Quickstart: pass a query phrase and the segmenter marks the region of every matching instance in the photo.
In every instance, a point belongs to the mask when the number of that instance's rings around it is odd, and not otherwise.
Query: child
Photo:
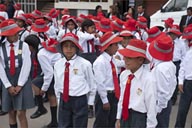
[[[31,67],[30,52],[28,45],[24,42],[18,40],[18,34],[22,29],[15,24],[14,21],[10,20],[6,20],[2,22],[0,26],[1,30],[1,36],[5,36],[6,38],[5,42],[2,45],[0,49],[0,54],[1,58],[0,63],[0,77],[2,81],[3,85],[3,97],[2,110],[9,113],[9,123],[11,128],[16,128],[17,126],[17,116],[18,118],[20,123],[20,127],[23,128],[27,128],[28,124],[26,114],[26,110],[31,108],[34,107],[33,96],[32,90],[29,78],[30,72]]]
[[[34,114],[32,114],[30,118],[33,119],[37,118],[42,115],[46,113],[47,111],[43,105],[42,97],[47,91],[49,101],[50,103],[51,121],[47,126],[48,127],[56,127],[58,126],[57,119],[57,103],[54,89],[53,68],[54,64],[61,58],[61,56],[57,51],[56,49],[57,41],[53,39],[49,39],[45,42],[40,43],[42,44],[43,48],[40,49],[37,55],[39,63],[41,67],[43,75],[36,77],[33,81],[34,86],[35,90],[35,95],[38,99],[38,107]]]
[[[178,76],[180,65],[180,64],[184,58],[187,50],[186,47],[185,43],[183,39],[180,39],[180,37],[182,33],[181,33],[178,25],[171,25],[173,26],[169,29],[168,33],[172,39],[174,44],[173,59],[173,63],[174,63],[176,67],[176,71],[177,83],[178,83]],[[175,104],[177,100],[178,88],[178,84],[177,85],[173,95],[171,99],[172,101],[173,106]]]
[[[15,13],[14,11],[14,16],[13,17],[15,18],[23,14],[24,14],[24,12],[21,8],[21,4],[17,3],[14,4]]]
[[[156,88],[153,81],[152,76],[150,72],[145,66],[144,64],[149,63],[145,55],[147,46],[145,42],[137,39],[132,39],[126,48],[119,50],[119,53],[123,55],[126,67],[125,71],[121,73],[120,78],[121,93],[120,98],[118,104],[118,106],[116,126],[118,128],[123,127],[121,128],[128,127],[134,128],[139,127],[149,127],[153,128],[157,125],[156,114]]]
[[[93,128],[108,127],[115,127],[116,114],[117,110],[117,105],[120,94],[120,89],[118,81],[117,71],[114,61],[113,56],[117,51],[119,42],[122,41],[122,38],[117,36],[118,35],[113,34],[113,32],[107,32],[100,38],[101,46],[101,50],[103,53],[97,58],[93,64],[94,75],[97,87],[98,95],[96,95],[96,103],[95,107],[96,117]]]
[[[141,16],[140,15],[137,19],[137,23],[136,24],[137,30],[141,38],[141,41],[142,39],[145,43],[148,37],[147,30],[148,30],[147,25],[147,19],[145,17]]]
[[[164,20],[164,24],[165,28],[164,28],[163,32],[166,32],[167,33],[172,26],[174,21],[174,19],[170,18],[166,18],[168,19]]]
[[[24,28],[23,29],[19,34],[19,40],[24,41],[25,39],[30,33],[27,29],[27,25],[28,27],[27,22],[27,18],[28,18],[27,14],[22,14],[17,17],[15,17],[16,23],[20,28]]]
[[[59,102],[59,123],[58,127],[66,128],[71,127],[78,127],[85,128],[87,127],[88,119],[88,108],[87,104],[92,105],[94,104],[94,100],[96,91],[96,88],[94,82],[94,78],[91,63],[78,55],[81,50],[82,52],[82,49],[78,43],[78,38],[75,34],[71,33],[67,33],[62,38],[58,47],[59,50],[64,57],[57,62],[56,63],[54,67],[54,72],[55,84],[54,86],[57,98],[60,99]],[[86,96],[89,92],[88,102],[87,100],[87,96]]]
[[[82,32],[78,35],[79,39],[79,43],[83,50],[83,53],[80,55],[84,58],[88,60],[92,63],[94,62],[97,57],[96,52],[95,45],[100,45],[99,41],[99,37],[100,37],[98,33],[96,33],[96,29],[95,25],[93,21],[89,19],[87,19],[83,21],[81,28]]]
[[[171,101],[171,96],[172,96],[176,86],[176,75],[175,77],[176,72],[176,68],[172,61],[173,55],[173,47],[174,47],[172,39],[168,36],[167,35],[163,35],[161,36],[160,36],[151,43],[150,44],[148,49],[149,53],[153,58],[151,63],[154,63],[154,66],[151,72],[152,72],[153,75],[155,80],[155,84],[157,87],[157,112],[157,117],[158,123],[157,127],[160,128],[165,127],[169,127],[169,119],[171,111],[172,104]]]
[[[180,102],[179,100],[179,105],[176,122],[175,127],[178,128],[184,128],[185,126],[187,115],[189,111],[190,106],[192,101],[192,73],[191,75],[192,67],[191,63],[192,59],[192,37],[191,33],[192,31],[192,27],[187,27],[184,29],[183,38],[187,40],[189,45],[189,49],[186,54],[186,55],[181,63],[179,73],[178,80],[179,78],[179,90],[181,93]]]

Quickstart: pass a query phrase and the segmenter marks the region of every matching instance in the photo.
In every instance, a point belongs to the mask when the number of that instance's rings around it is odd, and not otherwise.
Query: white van
[[[192,0],[170,0],[160,9],[162,10],[159,10],[150,17],[151,18],[151,22],[150,27],[157,26],[159,26],[164,27],[164,23],[163,20],[165,20],[170,17],[174,19],[174,24],[178,24],[179,25],[182,15],[186,15],[187,13],[187,8],[191,6],[192,6]]]

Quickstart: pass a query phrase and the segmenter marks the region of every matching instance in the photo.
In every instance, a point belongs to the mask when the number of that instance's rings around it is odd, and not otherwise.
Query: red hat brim
[[[150,43],[160,36],[166,35],[166,33],[162,32],[161,33],[161,34],[155,37],[148,37],[146,41]]]
[[[65,41],[70,41],[71,42],[81,51],[83,51],[82,47],[77,43],[72,40],[73,39],[67,38],[65,39],[63,39],[59,42],[61,42],[59,45],[60,48],[61,46],[61,44],[67,42]]]
[[[178,31],[170,30],[169,33],[173,33],[177,35],[178,36],[182,35],[182,33]]]
[[[17,27],[12,29],[11,29],[0,33],[0,36],[12,36],[19,32],[23,30],[23,28]]]
[[[167,20],[163,21],[171,28],[172,27],[172,23],[171,25]]]
[[[119,31],[119,32],[123,30],[122,26],[121,28],[116,26],[116,25],[112,23],[111,26],[113,30]]]
[[[43,28],[37,28],[33,25],[32,24],[31,28],[33,31],[38,32],[45,32],[49,30],[49,28],[50,27],[46,26]]]
[[[173,49],[172,47],[172,51],[168,53],[163,53],[155,49],[154,45],[155,43],[155,41],[153,41],[149,46],[148,50],[151,56],[156,59],[158,60],[165,61],[171,61],[173,57]]]
[[[101,47],[101,51],[102,51],[106,50],[109,46],[109,45],[113,44],[118,43],[124,39],[122,37],[118,37],[118,36],[114,38],[109,42],[105,45]]]
[[[57,53],[56,45],[53,47],[51,47],[47,46],[46,42],[43,42],[41,43],[44,48],[49,51],[53,53]]]
[[[112,27],[110,25],[109,28],[102,28],[100,24],[101,23],[98,23],[96,28],[100,31],[103,32],[105,32],[112,31]]]
[[[146,55],[132,50],[125,48],[117,51],[125,57],[135,58],[140,57],[146,58],[145,59],[144,63],[147,64],[149,63],[149,61],[146,56]]]

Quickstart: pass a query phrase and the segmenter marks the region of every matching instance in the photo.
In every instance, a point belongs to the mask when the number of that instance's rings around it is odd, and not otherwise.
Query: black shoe
[[[94,113],[93,109],[88,109],[88,118],[93,118],[94,117]]]
[[[32,119],[34,119],[40,117],[42,115],[46,114],[47,113],[47,109],[44,108],[44,109],[40,111],[41,110],[38,110],[29,117]]]
[[[8,112],[4,112],[0,110],[0,116],[6,115]]]
[[[57,128],[58,127],[58,123],[49,123],[49,124],[43,127],[44,128]]]

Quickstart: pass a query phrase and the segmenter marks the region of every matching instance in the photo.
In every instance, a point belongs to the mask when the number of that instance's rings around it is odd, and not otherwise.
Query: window
[[[188,0],[173,0],[163,9],[161,10],[164,12],[169,12],[182,11],[187,10],[187,8]]]

